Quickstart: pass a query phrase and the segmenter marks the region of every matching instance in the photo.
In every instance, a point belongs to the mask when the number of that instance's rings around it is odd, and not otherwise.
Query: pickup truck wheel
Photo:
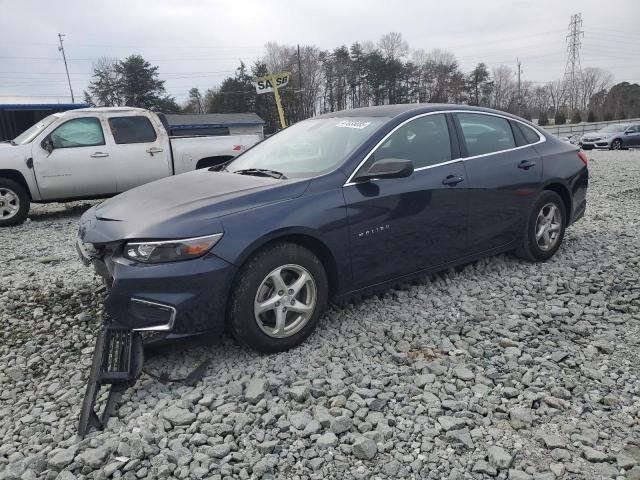
[[[328,282],[326,273],[320,260],[309,250],[299,245],[291,243],[279,243],[260,250],[255,254],[242,266],[234,283],[229,304],[227,324],[235,338],[242,343],[256,350],[269,353],[287,350],[303,342],[313,331],[320,316],[326,308],[328,295]]]
[[[0,178],[0,227],[16,225],[22,223],[26,219],[30,205],[30,201],[29,196],[23,186],[13,180],[4,178]]]

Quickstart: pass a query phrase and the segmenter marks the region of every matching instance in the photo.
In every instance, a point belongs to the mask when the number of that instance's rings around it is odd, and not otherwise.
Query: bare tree
[[[493,86],[492,97],[492,107],[501,110],[508,110],[512,103],[517,92],[517,86],[514,80],[515,75],[512,69],[505,65],[501,65],[492,69]]]
[[[270,73],[277,73],[281,71],[290,71],[296,61],[296,52],[293,46],[280,45],[276,42],[268,42],[265,46],[265,54],[262,59],[262,60],[266,65]]]
[[[121,106],[125,104],[121,89],[122,79],[122,71],[118,68],[119,60],[115,58],[103,56],[99,58],[93,65],[93,78],[89,84],[88,91],[93,104],[101,106]]]
[[[407,42],[403,40],[401,32],[391,32],[390,33],[383,35],[378,42],[378,47],[386,58],[397,59],[407,56],[409,50]]]
[[[563,105],[566,98],[567,92],[566,83],[562,80],[559,79],[554,81],[547,84],[547,89],[548,89],[551,101],[551,105],[555,114]]]
[[[546,112],[550,109],[551,105],[550,92],[548,88],[544,86],[535,86],[531,91],[530,95],[528,99],[528,104],[531,109],[533,114],[538,114],[538,115],[542,112]]]
[[[594,94],[600,91],[608,89],[613,82],[613,76],[611,72],[597,67],[587,67],[581,71],[580,84],[579,108],[584,111],[588,108],[589,101]]]

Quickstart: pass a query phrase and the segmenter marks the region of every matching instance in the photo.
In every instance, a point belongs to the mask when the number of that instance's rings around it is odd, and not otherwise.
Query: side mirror
[[[402,178],[410,176],[414,170],[413,162],[411,160],[401,159],[395,159],[389,158],[376,161],[368,168],[366,172],[361,173],[353,180],[358,181],[368,181],[372,179],[399,178]]]
[[[49,136],[48,136],[43,139],[41,143],[41,147],[50,154],[51,154],[54,149],[54,147],[53,142]]]
[[[630,135],[628,134],[634,133],[634,132],[630,130],[626,130],[624,133],[626,135]]]

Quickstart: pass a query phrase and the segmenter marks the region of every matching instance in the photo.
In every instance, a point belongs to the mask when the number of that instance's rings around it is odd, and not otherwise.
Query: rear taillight
[[[579,158],[580,158],[585,165],[586,166],[588,167],[588,158],[586,154],[583,150],[579,150],[578,153]]]

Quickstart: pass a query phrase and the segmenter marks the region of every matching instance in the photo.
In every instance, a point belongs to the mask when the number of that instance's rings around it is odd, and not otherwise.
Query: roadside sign
[[[290,76],[290,72],[281,72],[279,73],[255,78],[254,82],[257,94],[270,93],[274,94],[276,105],[278,110],[281,128],[286,128],[285,117],[278,90],[284,87],[288,84]]]
[[[290,72],[282,72],[280,73],[263,77],[257,77],[253,83],[256,89],[257,94],[271,93],[274,92],[274,86],[277,88],[281,88],[287,85],[289,81],[290,76]]]

